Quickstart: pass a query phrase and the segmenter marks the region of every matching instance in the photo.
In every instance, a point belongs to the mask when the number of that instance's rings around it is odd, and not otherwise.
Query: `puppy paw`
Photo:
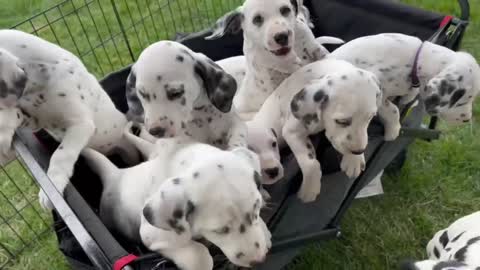
[[[60,171],[53,172],[49,170],[47,173],[47,175],[54,185],[59,192],[59,193],[63,195],[65,189],[69,182],[69,178],[68,175],[58,172]],[[40,190],[39,195],[39,201],[42,207],[47,210],[51,210],[54,208],[53,205],[46,195],[43,191],[44,190]]]
[[[312,167],[307,173],[303,172],[304,174],[302,184],[297,194],[298,197],[302,202],[307,203],[315,201],[317,197],[320,193],[321,187],[321,179],[322,175],[321,170],[319,164],[318,166]]]
[[[399,135],[401,127],[401,125],[399,124],[395,125],[393,125],[387,128],[388,127],[385,127],[384,140],[387,141],[392,141],[396,139]]]
[[[364,155],[344,155],[341,162],[341,169],[348,177],[353,179],[354,178],[358,177],[365,168],[365,162]]]
[[[44,190],[40,190],[39,195],[38,193],[39,198],[39,202],[42,208],[46,210],[53,210],[54,207],[50,200],[49,200],[47,196],[43,191]]]

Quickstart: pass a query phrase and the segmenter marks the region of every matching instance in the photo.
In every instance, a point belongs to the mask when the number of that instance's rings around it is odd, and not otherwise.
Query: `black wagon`
[[[102,77],[101,84],[122,111],[126,111],[125,84],[131,66],[142,49],[151,43],[161,39],[173,39],[181,42],[195,51],[203,53],[215,60],[242,54],[242,34],[226,36],[214,41],[208,41],[203,38],[210,33],[209,27],[223,14],[242,3],[238,0],[152,0],[140,1],[66,0],[13,27],[43,37],[73,51],[98,75]],[[339,169],[339,157],[322,133],[312,136],[323,171],[322,190],[318,200],[314,203],[302,204],[295,195],[302,179],[300,170],[289,149],[282,151],[282,162],[285,167],[285,179],[268,188],[272,198],[272,206],[261,213],[273,235],[273,246],[265,262],[254,269],[276,270],[284,268],[296,257],[305,245],[341,235],[340,223],[358,192],[393,161],[400,164],[409,145],[417,138],[429,140],[438,138],[439,133],[435,128],[437,119],[431,118],[429,124],[423,126],[425,115],[422,106],[410,104],[401,109],[402,128],[400,137],[391,142],[383,142],[383,128],[379,121],[374,120],[369,129],[370,140],[366,153],[367,163],[366,170],[354,181],[347,178]],[[144,247],[132,245],[108,230],[97,216],[102,187],[98,178],[91,172],[82,159],[77,162],[71,184],[67,187],[64,198],[58,193],[46,175],[49,159],[58,144],[42,130],[34,134],[21,129],[15,136],[14,147],[40,187],[44,190],[56,208],[52,213],[59,247],[74,269],[177,269],[172,263],[157,254],[149,253]],[[394,1],[378,0],[305,0],[315,26],[314,31],[315,36],[327,35],[339,37],[347,41],[361,36],[387,32],[398,32],[415,36],[457,50],[469,21],[469,4],[467,0],[458,0],[461,10],[460,18],[418,9]],[[216,269],[235,269],[218,250],[212,249]],[[79,39],[86,41],[79,45]]]

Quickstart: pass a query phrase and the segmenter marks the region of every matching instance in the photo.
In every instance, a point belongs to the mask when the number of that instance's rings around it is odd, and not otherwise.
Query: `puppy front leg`
[[[0,165],[4,165],[15,157],[15,153],[11,146],[13,137],[16,130],[21,124],[23,119],[23,116],[17,108],[13,107],[7,108],[0,108]]]
[[[213,270],[213,259],[209,252],[208,248],[204,246],[204,245],[194,241],[191,241],[188,245],[181,247],[173,249],[164,249],[158,252],[167,258],[173,261],[180,269],[185,270]]]
[[[228,149],[230,150],[237,147],[246,147],[247,145],[247,127],[246,123],[242,121],[237,115],[233,116],[233,124],[231,127],[230,133],[230,137],[228,143]]]
[[[395,140],[398,136],[401,128],[399,112],[398,107],[386,98],[382,103],[382,104],[378,109],[378,113],[381,121],[384,127],[384,140],[389,141]]]
[[[320,193],[321,185],[321,181],[322,173],[320,165],[316,158],[316,154],[313,146],[308,136],[308,130],[296,119],[292,116],[289,116],[282,130],[282,135],[293,153],[301,169],[303,176],[302,184],[298,193],[298,197],[304,202],[313,202]]]
[[[95,131],[95,124],[91,121],[79,123],[67,128],[64,138],[59,146],[52,155],[47,173],[48,176],[59,192],[63,194],[65,188],[69,182],[73,172],[74,165],[78,158],[81,152],[88,144]],[[43,191],[41,189],[39,196],[40,202],[43,207],[47,209],[52,209],[53,206]]]
[[[365,168],[365,159],[363,154],[361,155],[346,154],[342,156],[341,166],[341,170],[350,178],[357,178]]]

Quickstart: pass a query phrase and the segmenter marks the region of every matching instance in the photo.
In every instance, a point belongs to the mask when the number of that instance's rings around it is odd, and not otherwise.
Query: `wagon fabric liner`
[[[323,172],[321,193],[314,203],[302,204],[296,196],[302,177],[294,156],[288,149],[282,151],[282,162],[285,168],[285,178],[275,185],[266,187],[272,197],[271,206],[261,213],[273,235],[273,246],[265,262],[254,269],[271,270],[281,269],[293,261],[305,245],[340,236],[340,221],[359,191],[384,169],[417,138],[428,139],[437,139],[440,133],[435,130],[435,119],[431,120],[430,128],[423,127],[424,112],[422,106],[402,108],[403,126],[400,137],[392,142],[383,142],[383,127],[375,118],[369,129],[369,143],[366,153],[367,163],[366,170],[356,180],[352,180],[339,170],[340,157],[322,133],[312,137]],[[102,187],[99,179],[86,165],[82,158],[77,162],[72,180],[73,185],[68,185],[64,200],[50,182],[45,174],[51,154],[58,144],[44,132],[32,133],[25,131],[18,131],[14,146],[40,185],[51,199],[56,209],[53,213],[59,247],[74,269],[120,269],[127,265],[126,269],[177,269],[174,265],[157,254],[150,253],[144,247],[135,245],[108,231],[97,216]],[[468,1],[460,1],[462,12],[461,19],[418,9],[395,2],[379,0],[363,0],[359,1],[345,0],[306,0],[305,4],[311,12],[315,36],[335,36],[347,41],[361,36],[389,32],[398,32],[416,36],[424,40],[430,40],[453,49],[458,50],[468,20]],[[178,33],[177,39],[195,51],[204,53],[215,61],[242,54],[242,34],[225,36],[218,40],[210,41],[204,39],[211,31],[207,30],[192,34]],[[124,113],[127,109],[125,94],[125,83],[131,67],[126,67],[105,77],[100,82],[116,104]],[[235,269],[218,250],[212,247],[216,269]],[[121,167],[118,157],[112,158]]]

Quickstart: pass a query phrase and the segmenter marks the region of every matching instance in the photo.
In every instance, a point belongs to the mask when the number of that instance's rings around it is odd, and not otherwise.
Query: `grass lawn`
[[[425,258],[425,244],[434,233],[459,217],[477,210],[480,203],[480,142],[478,138],[480,131],[474,127],[479,123],[480,106],[476,106],[474,125],[455,128],[441,127],[444,132],[441,140],[431,143],[418,141],[410,149],[408,161],[401,173],[384,179],[385,196],[356,200],[343,221],[343,238],[319,245],[309,246],[290,268],[295,270],[312,269],[397,269],[398,261],[404,258]],[[18,27],[26,31],[38,31],[42,37],[54,42],[59,40],[61,45],[80,56],[86,64],[99,78],[131,62],[131,56],[109,1],[72,0]],[[166,7],[163,0],[116,0],[117,7],[134,56],[138,55],[142,47],[159,39],[170,37],[176,32],[188,32],[197,31],[205,27],[210,19],[218,16],[235,5],[240,0],[179,0]],[[37,207],[36,196],[37,190],[31,183],[31,178],[23,172],[20,162],[14,162],[6,168],[6,172],[0,171],[0,207],[0,218],[11,217],[16,211],[1,196],[6,194],[18,209],[26,205],[25,209],[10,222],[12,228],[27,240],[33,239],[49,226],[50,218]],[[26,249],[18,259],[4,267],[11,270],[30,269],[69,269],[58,249],[54,233],[46,231],[33,246]],[[59,0],[0,0],[0,27],[7,28],[59,2]],[[463,43],[463,49],[472,53],[480,60],[480,0],[471,0],[472,21]],[[0,270],[9,258],[2,245],[12,250],[20,249],[22,243],[9,227],[4,225],[0,219]],[[456,0],[402,0],[410,4],[444,13],[458,14]],[[12,182],[8,180],[7,174],[18,181],[26,196],[21,195]],[[147,13],[140,14],[137,4],[149,3]],[[24,220],[30,221],[31,230]],[[71,11],[79,9],[77,13]]]

